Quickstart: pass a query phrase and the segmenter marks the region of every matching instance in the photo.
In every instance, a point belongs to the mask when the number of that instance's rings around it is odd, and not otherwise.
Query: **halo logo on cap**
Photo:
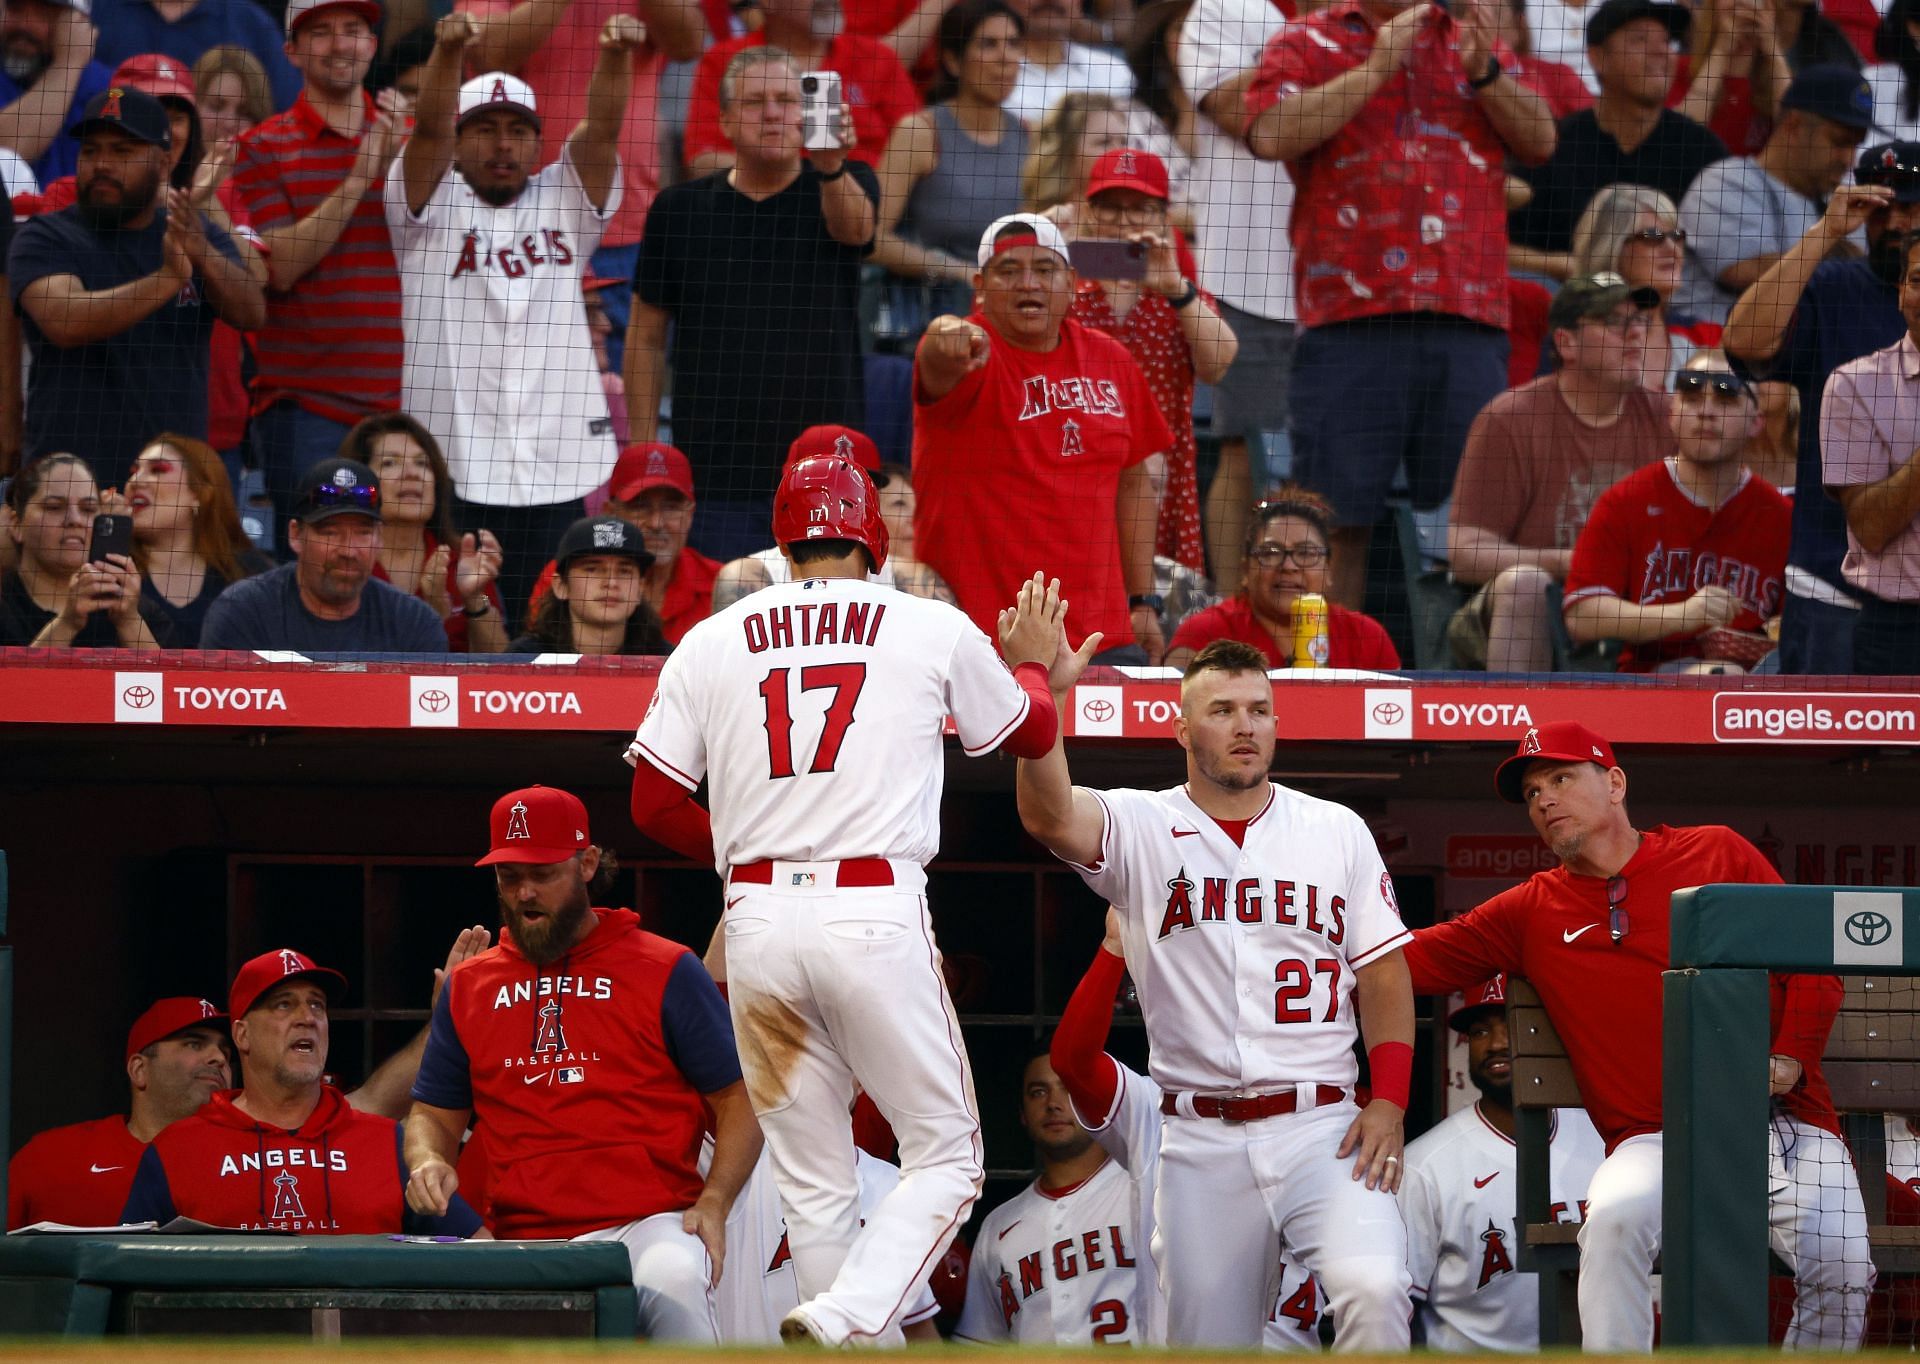
[[[102,107],[99,116],[102,120],[119,121],[123,118],[121,102],[124,92],[120,87],[116,86],[109,89],[106,101]]]
[[[1530,754],[1539,753],[1542,748],[1537,728],[1530,728],[1523,739],[1522,752]]]
[[[531,840],[531,834],[528,825],[526,804],[521,801],[517,801],[510,809],[508,826],[503,835],[503,839],[516,839]]]
[[[1121,149],[1114,165],[1115,172],[1122,175],[1132,176],[1138,173],[1134,154],[1131,149]]]
[[[299,954],[291,949],[282,949],[279,954],[282,972],[286,975],[296,974],[305,970],[306,966]]]
[[[503,103],[510,102],[504,78],[496,78],[489,96],[489,101]]]

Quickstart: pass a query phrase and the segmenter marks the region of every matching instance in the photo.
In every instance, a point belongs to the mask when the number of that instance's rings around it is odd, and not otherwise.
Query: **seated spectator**
[[[387,179],[385,205],[401,279],[406,337],[402,402],[441,442],[455,481],[444,492],[462,519],[492,527],[506,555],[500,593],[516,610],[529,598],[539,553],[585,511],[581,498],[602,483],[618,454],[585,314],[580,281],[622,192],[617,148],[632,80],[633,55],[646,33],[632,14],[607,19],[582,121],[568,133],[560,158],[536,174],[544,131],[531,88],[518,78],[495,70],[460,83],[462,60],[478,32],[470,15],[443,17],[423,80],[413,133]]]
[[[1211,384],[1222,379],[1237,354],[1237,339],[1211,296],[1182,274],[1173,243],[1166,166],[1153,153],[1122,149],[1106,153],[1093,165],[1077,217],[1077,235],[1093,240],[1129,241],[1147,250],[1147,274],[1138,280],[1080,278],[1070,317],[1121,342],[1138,366],[1175,441],[1166,458],[1166,481],[1160,504],[1155,550],[1197,571],[1205,571],[1192,400],[1195,382]]]
[[[803,429],[819,422],[859,423],[864,409],[858,290],[860,266],[874,236],[878,187],[872,171],[840,149],[802,150],[799,71],[786,54],[764,45],[744,48],[731,61],[720,91],[726,135],[740,153],[734,169],[671,187],[660,194],[648,216],[636,282],[624,372],[630,430],[635,441],[653,441],[670,360],[675,441],[700,472],[702,495],[692,540],[717,558],[733,557],[759,548],[768,536],[781,451]]]
[[[111,83],[111,66],[94,59],[97,34],[86,3],[65,3],[61,0],[6,0],[0,7],[0,145],[12,150],[27,163],[41,185],[75,172],[79,149],[76,125],[85,107]]]
[[[215,602],[202,626],[202,649],[292,650],[302,652],[395,652],[436,654],[447,652],[447,636],[435,611],[424,601],[372,576],[381,543],[382,514],[380,481],[370,468],[358,461],[336,457],[318,462],[307,473],[287,532],[295,561],[234,585]]]
[[[1182,669],[1201,648],[1217,639],[1230,638],[1262,649],[1274,669],[1296,667],[1293,607],[1307,593],[1325,594],[1332,541],[1332,508],[1322,497],[1291,483],[1278,489],[1254,507],[1249,524],[1242,588],[1236,596],[1187,617],[1176,632],[1163,664]],[[1385,629],[1366,615],[1329,602],[1327,626],[1329,655],[1322,667],[1396,670],[1402,663]]]
[[[846,144],[848,158],[871,167],[879,161],[895,128],[903,118],[921,108],[921,100],[899,58],[880,40],[844,31],[840,0],[759,0],[764,22],[758,30],[714,44],[701,58],[694,77],[684,136],[684,159],[696,176],[731,167],[739,149],[735,138],[724,129],[723,78],[741,52],[764,46],[787,55],[795,71],[833,71],[842,77],[842,95],[851,112],[853,137]]]
[[[1571,256],[1575,277],[1616,272],[1634,289],[1651,289],[1659,299],[1650,318],[1643,358],[1642,383],[1652,391],[1666,393],[1671,378],[1700,348],[1716,346],[1721,328],[1669,306],[1684,276],[1687,235],[1673,202],[1649,186],[1621,184],[1604,188],[1583,212],[1575,231]]]
[[[692,469],[686,456],[673,446],[650,441],[625,448],[616,464],[600,514],[618,517],[639,529],[652,562],[643,576],[644,600],[659,618],[667,643],[675,645],[691,626],[708,615],[720,564],[687,546],[696,506]],[[526,622],[530,632],[556,573],[556,563],[550,559],[536,582]]]
[[[301,77],[289,60],[274,14],[254,0],[184,0],[161,7],[150,0],[92,0],[94,23],[99,33],[98,54],[102,62],[119,63],[138,53],[161,54],[189,68],[208,51],[223,44],[236,46],[248,53],[268,75],[275,110],[290,107],[301,90]]]
[[[1514,55],[1508,70],[1513,79],[1545,98],[1556,122],[1594,106],[1594,96],[1581,72],[1575,67],[1536,54],[1527,14],[1527,0],[1501,0],[1493,9],[1500,39]]]
[[[942,74],[929,93],[929,108],[901,119],[878,166],[881,202],[872,259],[898,277],[930,286],[921,317],[899,326],[910,335],[934,313],[964,313],[971,310],[972,253],[987,222],[1020,208],[1020,180],[1030,141],[1024,123],[1003,108],[1019,77],[1025,25],[1004,0],[960,0],[941,17],[937,42]]]
[[[78,129],[83,144],[74,205],[33,219],[20,229],[10,250],[7,276],[33,362],[28,385],[25,441],[28,460],[58,449],[98,458],[119,482],[128,454],[163,429],[204,439],[207,429],[209,338],[216,317],[246,331],[265,319],[265,295],[225,231],[207,221],[185,192],[164,186],[173,146],[169,114],[159,101],[136,90],[116,86],[92,100]]]
[[[1672,79],[1675,45],[1685,41],[1691,20],[1687,7],[1662,0],[1603,0],[1586,22],[1588,53],[1599,89],[1595,105],[1561,120],[1554,152],[1542,165],[1514,168],[1533,193],[1527,204],[1509,216],[1512,267],[1568,279],[1571,268],[1567,255],[1578,216],[1599,190],[1617,183],[1644,184],[1678,203],[1700,171],[1727,154],[1719,139],[1698,123],[1665,106]]]
[[[1839,366],[1825,382],[1819,430],[1824,485],[1845,511],[1847,545],[1841,573],[1861,602],[1854,638],[1853,672],[1870,675],[1920,675],[1920,492],[1920,370],[1920,235],[1909,235],[1904,245],[1899,304],[1908,332],[1895,344]],[[1815,497],[1818,490],[1805,488],[1800,496]]]
[[[1715,132],[1736,157],[1758,154],[1776,125],[1785,93],[1795,75],[1817,65],[1841,65],[1859,73],[1867,45],[1859,48],[1842,27],[1820,11],[1816,0],[1710,0],[1701,6],[1693,31],[1692,54],[1679,56],[1669,103]],[[1835,16],[1850,19],[1842,5],[1834,4]]]
[[[339,456],[367,465],[381,481],[383,525],[373,576],[425,601],[442,621],[451,652],[500,653],[508,642],[506,613],[496,585],[503,553],[493,533],[486,529],[460,534],[450,510],[452,480],[444,457],[430,432],[407,413],[386,413],[363,419],[344,440]]]
[[[1502,672],[1549,670],[1553,657],[1548,595],[1566,576],[1577,537],[1599,493],[1673,447],[1664,397],[1644,388],[1642,350],[1658,296],[1611,273],[1571,279],[1554,298],[1549,317],[1557,371],[1498,397],[1478,415],[1468,436],[1452,498],[1448,546],[1451,571],[1459,581],[1479,589],[1449,622],[1448,639],[1456,666]]]
[[[198,648],[205,618],[215,600],[230,584],[274,566],[252,546],[241,525],[227,471],[217,452],[206,442],[173,433],[161,433],[139,453],[125,487],[124,504],[132,517],[137,561],[141,564],[143,609],[162,649]]]
[[[1007,110],[1033,128],[1041,124],[1062,96],[1070,94],[1105,94],[1122,101],[1131,98],[1134,78],[1123,60],[1105,49],[1083,45],[1069,39],[1073,8],[1066,0],[1012,0],[1026,26],[1024,59],[1018,82],[1007,103]]]
[[[213,1002],[188,996],[159,999],[135,1020],[128,1033],[124,1063],[131,1098],[128,1112],[40,1132],[19,1149],[8,1165],[8,1228],[14,1230],[44,1220],[73,1226],[111,1226],[118,1222],[146,1146],[167,1126],[196,1112],[217,1092],[230,1088],[232,1071],[224,1015]]]
[[[210,48],[191,64],[197,107],[208,148],[232,142],[274,114],[275,108],[264,67],[247,49],[234,45],[223,45]]]
[[[1688,271],[1675,301],[1682,312],[1722,325],[1738,297],[1819,220],[1827,200],[1846,178],[1873,119],[1872,91],[1864,76],[1849,66],[1819,66],[1801,71],[1782,99],[1782,114],[1758,156],[1723,160],[1701,173],[1680,203],[1680,222],[1687,232]],[[1855,237],[1844,248],[1852,255],[1864,252],[1864,239]]]
[[[1601,495],[1578,537],[1566,579],[1563,613],[1570,638],[1577,644],[1615,638],[1625,643],[1617,666],[1626,671],[1743,673],[1773,647],[1762,630],[1781,607],[1792,510],[1778,491],[1744,467],[1741,453],[1762,422],[1757,396],[1747,381],[1725,368],[1684,370],[1675,377],[1671,417],[1676,453],[1639,469]]]
[[[326,1080],[330,1008],[346,990],[345,977],[288,948],[256,956],[242,966],[232,985],[228,1011],[241,1074],[240,1088],[216,1093],[204,1108],[160,1131],[141,1159],[122,1220],[166,1223],[180,1215],[220,1227],[316,1234],[410,1233],[491,1239],[476,1213],[458,1196],[441,1216],[416,1214],[406,1206],[407,1167],[401,1157],[401,1130],[397,1121],[353,1108],[347,1095]]]
[[[881,514],[890,535],[887,554],[879,569],[869,573],[870,581],[915,595],[958,604],[949,586],[933,568],[916,560],[913,520],[917,504],[907,466],[883,464],[874,442],[862,432],[841,426],[827,425],[809,428],[788,447],[787,467],[807,458],[838,458],[852,461],[867,471],[878,493]],[[717,613],[746,595],[771,585],[791,581],[791,562],[777,544],[734,560],[723,567],[713,585],[712,608]]]
[[[0,646],[159,648],[151,626],[143,613],[140,571],[133,557],[115,554],[98,563],[89,561],[92,524],[102,505],[98,485],[88,464],[76,455],[54,454],[33,463],[10,481],[6,501],[12,517],[7,529],[15,550],[15,564],[0,586]]]
[[[644,576],[654,562],[638,529],[619,517],[607,516],[578,520],[562,537],[556,557],[557,571],[547,596],[540,603],[529,631],[511,642],[508,652],[595,655],[661,655],[670,651],[657,614],[645,599]]]

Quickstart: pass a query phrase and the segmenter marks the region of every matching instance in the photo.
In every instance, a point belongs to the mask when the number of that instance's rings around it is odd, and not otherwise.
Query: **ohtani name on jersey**
[[[1043,416],[1054,410],[1075,410],[1097,415],[1125,416],[1124,407],[1115,382],[1082,377],[1055,381],[1042,375],[1029,377],[1024,384],[1024,404],[1018,420],[1025,421]]]
[[[587,978],[574,976],[544,977],[538,979],[517,981],[499,988],[493,1007],[497,1010],[521,1003],[530,1003],[535,997],[560,996],[572,996],[585,999],[608,1000],[612,998],[611,979],[606,977]]]
[[[530,233],[522,237],[519,242],[490,251],[483,257],[480,252],[480,232],[471,229],[464,237],[460,254],[449,278],[480,271],[483,258],[488,265],[497,267],[507,278],[520,278],[526,274],[529,267],[564,267],[572,264],[575,257],[563,231],[542,228],[537,235]]]
[[[771,648],[840,644],[875,645],[886,610],[885,604],[828,601],[770,608],[748,614],[741,623],[748,651],[758,653]]]
[[[1321,934],[1330,944],[1339,945],[1344,939],[1344,897],[1326,894],[1316,885],[1283,880],[1203,878],[1198,887],[1183,871],[1167,883],[1169,894],[1157,936],[1162,940],[1174,932],[1213,922],[1254,925],[1266,922],[1270,907],[1273,923]],[[1195,890],[1199,891],[1198,912],[1195,905]]]
[[[1076,1279],[1082,1271],[1095,1272],[1109,1268],[1134,1269],[1136,1261],[1127,1253],[1120,1226],[1111,1225],[1103,1231],[1096,1229],[1055,1242],[1049,1252],[1037,1251],[1020,1258],[1014,1271],[1002,1271],[997,1284],[1000,1310],[1009,1327],[1025,1300],[1049,1285],[1047,1269],[1051,1268],[1051,1283]],[[1017,1292],[1013,1279],[1015,1271],[1018,1275]]]
[[[293,1148],[269,1148],[265,1151],[223,1156],[219,1173],[221,1177],[288,1168],[308,1168],[346,1174],[349,1169],[347,1154],[343,1149]]]

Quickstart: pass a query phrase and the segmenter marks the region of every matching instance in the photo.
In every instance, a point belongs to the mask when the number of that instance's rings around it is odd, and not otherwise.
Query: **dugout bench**
[[[621,1243],[519,1242],[404,1243],[385,1236],[157,1235],[85,1236],[63,1234],[0,1237],[0,1335],[294,1335],[317,1339],[419,1335],[633,1340],[638,1303],[626,1249]]]

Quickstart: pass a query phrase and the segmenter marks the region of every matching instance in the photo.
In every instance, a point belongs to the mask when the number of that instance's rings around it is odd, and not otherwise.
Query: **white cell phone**
[[[838,150],[842,146],[839,123],[842,100],[842,86],[840,73],[828,71],[807,71],[800,75],[803,121],[803,149],[808,150]]]

